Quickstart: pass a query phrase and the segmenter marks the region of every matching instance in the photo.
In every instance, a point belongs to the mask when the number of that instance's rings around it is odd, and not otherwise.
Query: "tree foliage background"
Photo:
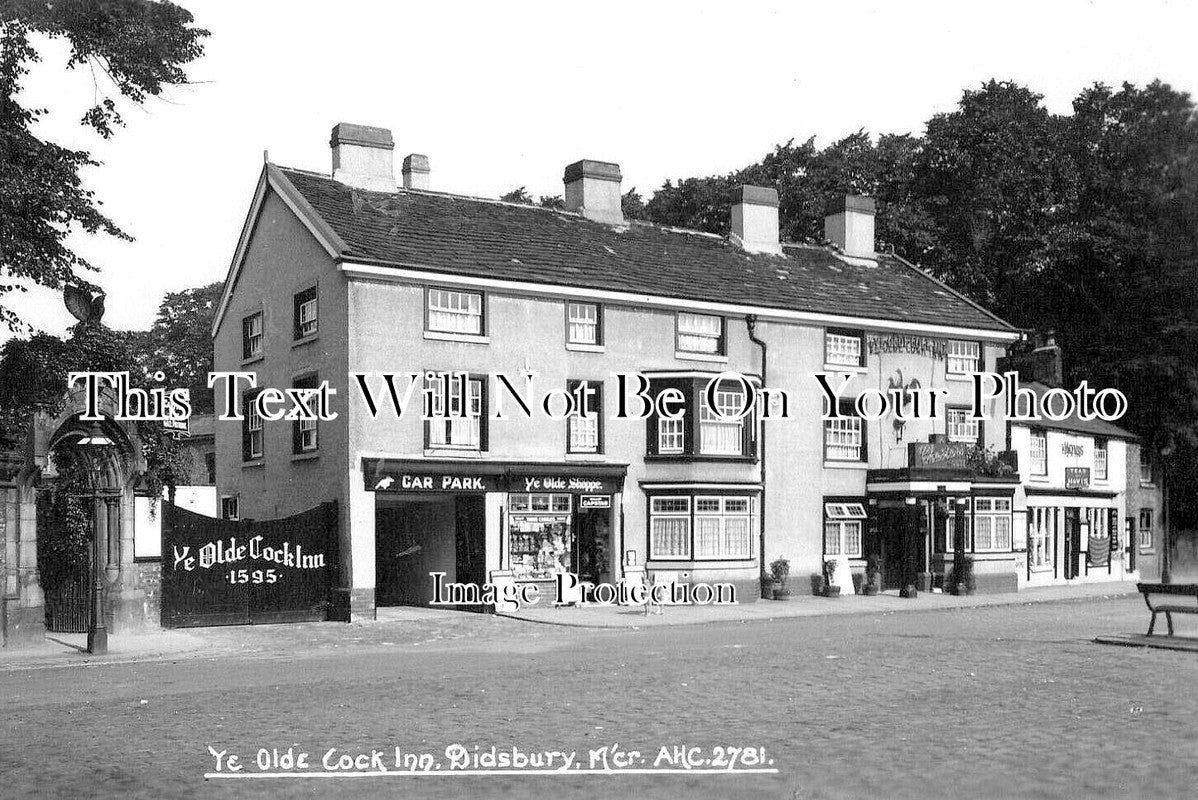
[[[781,143],[756,162],[728,174],[668,180],[630,217],[726,235],[735,190],[743,183],[775,187],[779,191],[781,236],[792,241],[823,241],[823,216],[829,200],[848,192],[875,197],[878,249],[891,248],[1019,327],[1043,334],[1053,330],[1063,350],[1067,382],[1117,387],[1129,396],[1130,410],[1123,423],[1144,438],[1144,446],[1161,456],[1171,478],[1171,508],[1178,524],[1198,527],[1198,123],[1192,98],[1159,81],[1142,87],[1093,85],[1078,93],[1070,114],[1051,114],[1034,90],[1009,82],[992,81],[964,92],[956,110],[932,117],[923,135],[854,133],[821,149],[811,140]]]
[[[193,26],[193,16],[186,10],[170,3],[145,0],[0,0],[0,294],[25,287],[12,279],[22,279],[56,289],[70,282],[86,283],[81,275],[96,268],[71,248],[67,239],[73,232],[102,233],[125,239],[132,238],[100,210],[100,201],[82,184],[80,169],[98,164],[86,151],[69,149],[39,138],[33,130],[47,108],[28,105],[22,94],[22,81],[40,57],[38,47],[46,38],[66,40],[71,45],[67,68],[89,67],[96,84],[96,102],[82,114],[80,122],[107,139],[123,124],[118,100],[141,105],[168,87],[188,83],[184,67],[202,54],[202,41],[209,33]],[[0,321],[17,330],[21,321],[0,303]]]

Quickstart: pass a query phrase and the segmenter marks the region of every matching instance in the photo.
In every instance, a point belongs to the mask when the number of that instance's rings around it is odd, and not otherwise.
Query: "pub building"
[[[825,560],[838,560],[837,582],[852,592],[871,555],[879,559],[886,587],[941,581],[954,525],[968,525],[982,590],[1017,587],[1020,537],[1015,536],[1020,478],[968,456],[974,448],[1010,449],[1000,403],[986,423],[967,420],[972,372],[992,370],[1021,332],[894,254],[876,252],[872,199],[842,195],[828,207],[824,244],[780,242],[776,190],[745,185],[735,196],[728,237],[624,219],[619,165],[583,159],[564,170],[564,209],[550,209],[433,191],[428,158],[409,154],[396,182],[390,130],[340,123],[332,132],[332,175],[265,164],[234,256],[213,326],[215,369],[252,371],[261,386],[312,386],[327,378],[338,388],[332,421],[265,422],[250,410],[243,422],[217,422],[217,485],[224,517],[276,519],[336,500],[339,553],[333,616],[371,617],[378,606],[429,603],[434,571],[449,581],[546,583],[567,570],[591,581],[618,582],[629,568],[650,569],[656,580],[734,584],[740,603],[755,600],[770,561],[788,559],[793,592],[815,591]],[[714,414],[702,389],[725,370],[745,374],[758,386],[790,393],[789,420],[730,419]],[[538,392],[594,387],[593,406],[561,422],[518,414],[488,374],[535,374]],[[863,420],[852,411],[852,400],[865,387],[948,390],[945,412],[935,420]],[[454,372],[451,385],[430,381],[434,407],[472,416],[430,420],[391,411],[381,373]],[[670,388],[683,397],[683,418],[612,419],[618,396],[615,372],[645,374],[653,397]],[[815,372],[849,375],[842,418],[825,421]],[[714,398],[723,410],[739,408],[743,389],[725,381]],[[369,414],[351,375],[361,373],[374,392],[379,413]],[[502,401],[506,419],[492,418]]]

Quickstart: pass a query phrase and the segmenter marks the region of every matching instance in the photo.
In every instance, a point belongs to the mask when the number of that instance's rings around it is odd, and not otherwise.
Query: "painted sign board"
[[[1065,470],[1065,487],[1068,489],[1085,489],[1089,487],[1090,483],[1090,468],[1067,467]]]
[[[610,495],[581,495],[578,507],[581,509],[606,509],[611,507],[611,499]]]

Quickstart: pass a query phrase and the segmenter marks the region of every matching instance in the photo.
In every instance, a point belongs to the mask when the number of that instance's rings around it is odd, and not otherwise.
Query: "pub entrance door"
[[[878,558],[881,571],[882,590],[902,589],[906,585],[916,583],[916,574],[923,569],[927,558],[926,525],[924,519],[923,504],[895,507],[878,507],[878,534],[875,554]]]
[[[1066,507],[1064,511],[1064,555],[1063,574],[1066,579],[1076,579],[1080,573],[1081,531],[1080,509],[1075,507]]]

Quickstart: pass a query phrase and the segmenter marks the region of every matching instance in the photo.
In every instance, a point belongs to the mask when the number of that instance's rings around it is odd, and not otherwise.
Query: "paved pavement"
[[[485,797],[816,798],[1190,797],[1198,767],[1198,655],[1095,645],[1097,634],[1142,630],[1147,612],[1137,596],[1106,600],[937,609],[919,613],[868,612],[691,626],[601,630],[530,624],[472,614],[337,626],[303,626],[304,649],[283,647],[298,634],[285,626],[204,631],[212,657],[183,653],[177,659],[10,670],[0,675],[0,794],[5,798],[41,797],[202,798],[310,797],[465,798]],[[443,754],[451,745],[576,751],[583,757],[612,744],[656,755],[658,747],[763,747],[777,775],[742,774],[370,777],[358,779],[203,779],[215,766],[209,747],[253,761],[302,750],[318,763],[327,751]]]
[[[584,627],[623,628],[669,625],[684,625],[728,621],[749,621],[846,614],[896,613],[1076,600],[1106,599],[1138,594],[1134,584],[1126,582],[1106,582],[1064,586],[1038,587],[1015,592],[958,596],[936,592],[921,593],[915,598],[901,598],[897,590],[872,596],[852,595],[829,598],[810,595],[794,595],[783,601],[761,601],[722,606],[704,605],[654,606],[647,613],[644,607],[632,608],[618,605],[564,606],[556,607],[551,604],[528,606],[506,616],[535,622]]]

